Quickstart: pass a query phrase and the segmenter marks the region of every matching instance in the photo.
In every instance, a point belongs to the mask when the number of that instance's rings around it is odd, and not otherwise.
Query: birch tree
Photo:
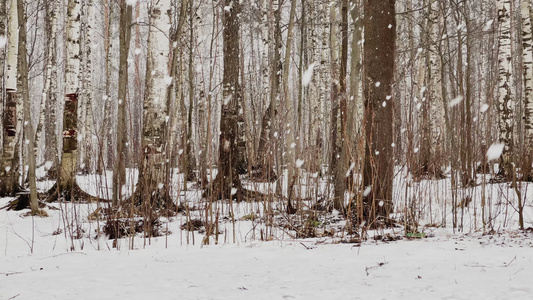
[[[33,124],[31,116],[29,89],[28,84],[28,74],[27,47],[27,40],[26,23],[25,8],[23,0],[17,0],[18,20],[20,21],[19,30],[19,51],[18,55],[19,59],[20,79],[20,92],[23,99],[24,121],[25,144],[27,148],[28,164],[28,179],[30,191],[30,201],[31,213],[34,215],[38,214],[39,210],[37,194],[36,177],[36,156]]]
[[[531,5],[529,1],[521,0],[521,7],[522,33],[522,56],[523,74],[524,96],[524,110],[525,148],[529,159],[526,159],[525,173],[524,177],[531,179],[533,175],[531,168],[532,159],[533,135],[533,56],[532,33],[532,29],[531,16],[533,12],[531,9]]]
[[[167,125],[169,118],[166,97],[167,87],[173,79],[169,75],[169,58],[170,42],[168,34],[171,27],[171,0],[161,0],[152,2],[150,9],[150,28],[148,40],[146,87],[143,116],[142,143],[142,162],[139,177],[138,193],[142,197],[144,205],[163,204],[168,204],[168,187],[165,183],[167,178],[166,174],[166,156],[167,147],[165,138]]]
[[[6,79],[4,84],[6,96],[5,100],[3,116],[3,147],[2,158],[0,166],[0,195],[10,195],[15,193],[17,189],[17,161],[15,160],[16,154],[17,118],[17,99],[16,95],[17,89],[17,81],[18,69],[17,71],[19,35],[18,25],[19,27],[18,17],[17,0],[12,0],[10,5],[9,16],[7,49],[6,72]]]
[[[59,191],[62,192],[67,200],[71,198],[71,193],[76,186],[75,179],[77,168],[78,142],[78,105],[79,91],[80,51],[80,24],[81,6],[79,0],[68,0],[66,33],[67,39],[66,44],[65,81],[65,101],[63,117],[63,149],[61,159],[61,165],[59,179]]]
[[[52,177],[56,173],[58,161],[56,126],[56,113],[57,99],[56,95],[57,89],[57,53],[56,49],[57,45],[57,13],[60,6],[59,0],[55,0],[46,4],[47,23],[46,34],[46,38],[47,46],[45,68],[44,83],[41,99],[41,105],[39,119],[35,135],[36,135],[35,143],[38,145],[43,128],[45,128],[45,138],[46,144],[45,155],[45,160],[53,163],[48,171]]]
[[[504,149],[502,157],[502,163],[500,167],[500,174],[503,175],[507,174],[511,159],[511,154],[513,147],[513,129],[514,107],[513,77],[511,43],[511,0],[497,0],[499,36],[498,51],[498,110],[499,120],[498,124],[499,130],[499,141],[504,144]]]

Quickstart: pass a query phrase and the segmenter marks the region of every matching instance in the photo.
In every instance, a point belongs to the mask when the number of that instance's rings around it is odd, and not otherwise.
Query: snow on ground
[[[115,249],[112,240],[97,234],[104,221],[87,218],[99,207],[96,203],[54,203],[45,209],[49,216],[45,218],[25,216],[27,211],[0,211],[0,299],[277,299],[530,299],[533,292],[533,234],[532,230],[518,231],[516,207],[517,195],[522,195],[525,202],[525,228],[533,226],[533,186],[524,184],[519,192],[505,183],[474,187],[452,192],[449,180],[412,182],[398,179],[408,175],[398,173],[396,180],[396,206],[401,216],[402,207],[413,205],[413,199],[429,199],[416,202],[420,224],[447,224],[447,228],[435,227],[420,227],[428,238],[407,240],[402,228],[369,234],[378,234],[404,238],[387,242],[370,239],[359,244],[340,243],[343,233],[338,232],[335,238],[296,239],[293,231],[277,227],[266,227],[260,219],[252,220],[242,217],[255,213],[260,217],[263,212],[263,203],[215,203],[215,211],[220,213],[218,244],[212,236],[209,245],[202,245],[203,234],[197,231],[192,234],[181,228],[188,218],[183,214],[163,219],[161,230],[169,234],[147,240],[140,233],[133,238],[119,239]],[[457,211],[463,231],[451,229],[452,218],[451,199],[456,196],[458,203],[467,196],[472,199],[469,205]],[[199,202],[200,192],[175,190],[172,195],[201,208],[205,203]],[[318,186],[323,194],[327,190],[318,180],[310,177],[302,185],[300,194],[313,193],[311,186]],[[84,189],[96,186],[92,180],[105,183],[105,179],[80,176],[77,181]],[[484,236],[481,199],[486,200],[485,217],[495,230]],[[264,191],[269,188],[264,184],[247,183],[247,187]],[[106,189],[93,189],[88,192],[105,194]],[[230,208],[236,219],[235,226],[229,216]],[[203,210],[189,212],[199,218]],[[11,199],[1,198],[0,208]],[[70,238],[79,232],[80,239]],[[260,241],[262,235],[271,241]],[[52,183],[42,183],[42,189]],[[336,228],[342,222],[328,226]],[[176,175],[177,183],[183,178]],[[130,182],[136,182],[133,175]]]

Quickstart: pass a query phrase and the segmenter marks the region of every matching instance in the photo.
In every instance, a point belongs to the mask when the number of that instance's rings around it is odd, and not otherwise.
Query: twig
[[[506,264],[504,262],[504,267],[507,267],[516,260],[516,255],[510,262]]]

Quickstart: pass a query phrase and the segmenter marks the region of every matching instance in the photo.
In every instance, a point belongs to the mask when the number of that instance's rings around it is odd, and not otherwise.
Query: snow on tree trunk
[[[511,153],[513,148],[513,126],[514,108],[513,79],[511,43],[511,20],[510,16],[511,8],[511,0],[498,0],[497,2],[499,29],[498,60],[498,94],[499,134],[499,141],[505,145],[502,157],[502,164],[500,169],[503,174],[507,173],[510,162]]]
[[[169,120],[166,95],[167,87],[174,79],[169,76],[169,65],[170,43],[168,36],[172,17],[170,0],[153,1],[150,11],[150,27],[148,39],[147,69],[146,82],[146,92],[144,101],[142,145],[142,153],[143,159],[139,181],[141,185],[141,195],[151,198],[165,197],[165,173],[166,144],[165,137],[167,124]]]
[[[68,0],[66,34],[67,39],[66,44],[65,87],[65,104],[63,118],[63,153],[61,159],[61,163],[59,183],[61,191],[68,191],[75,186],[75,174],[77,167],[77,153],[78,146],[77,142],[78,132],[78,105],[80,58],[80,26],[81,6],[79,0]]]
[[[4,196],[13,194],[15,192],[16,180],[16,167],[17,165],[15,152],[17,140],[17,99],[16,95],[17,87],[17,69],[19,36],[18,25],[17,0],[13,0],[10,7],[9,16],[8,33],[7,56],[7,69],[5,86],[6,98],[3,110],[3,148],[0,166],[0,195]]]

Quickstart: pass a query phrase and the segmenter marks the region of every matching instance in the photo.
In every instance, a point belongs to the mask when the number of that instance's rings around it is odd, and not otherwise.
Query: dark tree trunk
[[[225,6],[232,8],[224,11],[223,49],[224,53],[223,90],[223,96],[224,102],[222,108],[222,114],[220,123],[219,156],[219,170],[213,186],[213,197],[224,199],[231,198],[233,193],[239,198],[242,191],[241,183],[237,169],[238,158],[239,154],[237,145],[238,123],[239,114],[238,110],[241,99],[241,91],[239,81],[239,74],[240,70],[239,65],[239,20],[240,6],[237,2],[230,0],[225,0]]]
[[[392,88],[394,73],[395,41],[396,30],[395,11],[395,0],[386,0],[380,1],[364,0],[365,28],[364,65],[363,89],[365,110],[364,117],[364,129],[366,142],[363,178],[363,183],[365,187],[371,186],[371,190],[364,199],[364,215],[368,226],[374,227],[379,225],[375,222],[377,217],[387,217],[393,210],[392,194],[393,174],[393,124],[393,109]]]

